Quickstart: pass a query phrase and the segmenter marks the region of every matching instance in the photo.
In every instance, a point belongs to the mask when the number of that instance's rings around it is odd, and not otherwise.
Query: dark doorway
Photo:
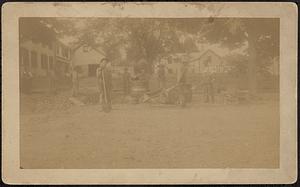
[[[96,69],[97,69],[99,65],[97,64],[89,64],[88,67],[88,75],[89,77],[93,77],[96,76]]]

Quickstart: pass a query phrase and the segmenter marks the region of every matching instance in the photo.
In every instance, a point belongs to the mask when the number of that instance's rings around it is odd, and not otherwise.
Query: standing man
[[[126,96],[130,94],[130,82],[131,76],[129,72],[128,73],[128,69],[126,66],[124,69],[123,78],[123,83],[125,97]]]
[[[207,92],[207,101],[213,103],[215,102],[215,78],[213,74],[210,74],[208,78],[208,83],[207,87],[208,85]]]
[[[185,60],[183,60],[179,65],[177,72],[177,84],[179,88],[179,101],[178,101],[181,106],[185,106],[186,101],[185,96],[186,79],[188,68],[187,70],[187,66],[188,62]]]
[[[158,69],[158,75],[159,89],[161,89],[165,88],[166,79],[165,72],[165,66],[163,64],[159,64]]]
[[[179,64],[177,72],[177,84],[181,85],[186,83],[187,66],[187,63],[188,65],[187,61],[183,61]]]
[[[78,95],[79,89],[79,80],[78,69],[77,67],[73,67],[72,72],[72,95],[73,97]]]
[[[215,91],[214,85],[215,79],[213,75],[211,74],[213,73],[206,72],[204,78],[204,84],[203,84],[205,96],[205,102],[208,103],[214,103],[214,99]]]
[[[103,109],[105,112],[109,112],[111,109],[111,101],[112,83],[112,79],[111,64],[108,59],[104,58],[100,61],[100,62],[99,66],[96,71],[97,81],[99,91],[100,95],[99,99],[101,104],[102,104]]]

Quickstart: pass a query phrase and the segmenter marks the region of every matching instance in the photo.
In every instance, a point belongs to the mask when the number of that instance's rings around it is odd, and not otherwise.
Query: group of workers
[[[203,92],[205,97],[205,102],[210,103],[214,103],[215,99],[214,94],[215,96],[215,76],[209,73],[206,73],[201,79],[201,87],[203,88]],[[184,86],[187,82],[186,78],[187,76],[188,66],[188,62],[186,61],[181,61],[183,62],[179,64],[177,71],[177,85],[181,87],[185,87]],[[165,88],[166,84],[165,67],[164,65],[160,64],[158,67],[158,77],[159,87],[161,88]]]
[[[109,110],[111,109],[112,79],[112,66],[110,61],[106,58],[100,60],[99,67],[96,69],[97,85],[100,97],[99,98],[100,102]],[[206,76],[202,81],[202,86],[204,93],[206,102],[214,102],[214,76]],[[177,76],[177,85],[183,88],[187,81],[186,81],[188,65],[188,61],[183,61],[178,65]],[[124,94],[126,96],[130,95],[131,87],[131,83],[134,78],[130,73],[126,66],[122,75],[122,82]],[[22,78],[21,90],[25,93],[30,93],[32,85],[33,74],[27,71],[23,71],[21,76]],[[163,89],[166,88],[166,68],[163,64],[159,64],[157,71],[157,77],[158,81],[159,89]],[[79,69],[75,66],[72,72],[72,95],[74,96],[78,95],[79,89]],[[56,91],[55,79],[55,75],[49,71],[49,89],[52,93]],[[137,73],[135,77],[147,80],[149,77],[143,68],[142,70]],[[149,89],[149,79],[147,85],[146,86],[148,91]]]
[[[100,102],[107,111],[111,110],[112,88],[112,66],[110,60],[106,58],[100,60],[99,67],[96,69],[97,85],[99,93],[99,98]],[[188,63],[187,61],[183,61],[178,65],[177,76],[177,84],[180,89],[184,89],[184,85],[187,83]],[[208,75],[203,83],[204,92],[206,97],[205,102],[214,102],[214,90],[213,86],[214,78]],[[124,95],[129,95],[130,93],[131,82],[133,78],[129,72],[127,67],[125,67],[122,76],[123,83],[122,81]],[[158,67],[157,72],[158,84],[160,89],[166,88],[166,67],[161,63]],[[75,95],[78,90],[78,72],[75,68],[72,75],[73,83],[73,95]],[[146,78],[147,75],[144,70],[143,70],[138,73],[135,77]]]

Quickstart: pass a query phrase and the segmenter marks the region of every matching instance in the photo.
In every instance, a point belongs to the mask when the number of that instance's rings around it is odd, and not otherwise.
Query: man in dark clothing
[[[185,60],[184,60],[179,64],[177,72],[177,83],[179,90],[179,103],[181,106],[185,106],[186,102],[185,93],[186,84],[186,80],[188,68],[188,62]]]
[[[72,95],[73,97],[78,95],[79,91],[79,71],[77,66],[75,66],[74,68],[73,66],[72,73]]]
[[[108,60],[108,59],[105,58],[101,60],[99,66],[96,71],[97,75],[97,79],[98,87],[100,95],[99,100],[100,98],[100,102],[102,105],[103,109],[105,112],[109,112],[111,109],[111,103],[112,85],[112,75],[111,64]]]
[[[165,88],[166,80],[165,72],[165,68],[163,64],[160,64],[158,67],[158,76],[159,88],[161,89]]]
[[[185,84],[186,82],[186,76],[188,68],[187,66],[188,62],[186,61],[182,61],[179,65],[177,71],[177,84]]]
[[[124,92],[125,96],[129,95],[130,93],[130,82],[131,76],[129,72],[128,73],[128,69],[129,68],[125,67],[123,75],[123,80]]]
[[[215,93],[214,86],[215,79],[214,79],[213,75],[207,75],[204,85],[204,89],[206,97],[206,100],[205,101],[209,103],[209,102],[214,103],[214,97]]]

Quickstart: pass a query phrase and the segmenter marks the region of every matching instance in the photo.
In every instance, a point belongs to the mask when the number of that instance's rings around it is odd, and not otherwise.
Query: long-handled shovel
[[[102,70],[103,87],[104,89],[103,88],[104,94],[104,101],[105,103],[103,105],[103,111],[106,112],[110,112],[111,109],[108,102],[107,97],[107,92],[105,80],[104,71]]]

